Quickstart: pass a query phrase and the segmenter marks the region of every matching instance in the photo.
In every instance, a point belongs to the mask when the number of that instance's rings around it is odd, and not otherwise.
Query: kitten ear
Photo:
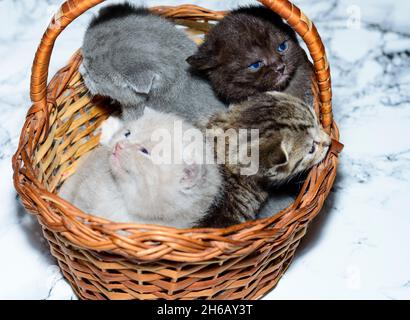
[[[282,142],[280,146],[278,149],[274,154],[272,158],[273,161],[272,162],[273,168],[275,168],[286,165],[287,164],[289,160],[289,156],[283,143]]]
[[[186,61],[191,65],[193,69],[200,71],[207,71],[211,69],[216,67],[216,63],[215,59],[212,54],[208,54],[202,50],[197,50],[199,51],[195,54],[187,58]]]
[[[189,164],[191,165],[186,165],[183,170],[183,174],[180,180],[180,182],[184,190],[188,190],[191,189],[198,184],[200,180],[203,175],[203,166],[199,164]]]
[[[139,94],[149,94],[153,86],[154,82],[155,79],[157,75],[154,71],[144,70],[144,71],[135,73],[125,73],[124,76],[126,84],[134,91]]]

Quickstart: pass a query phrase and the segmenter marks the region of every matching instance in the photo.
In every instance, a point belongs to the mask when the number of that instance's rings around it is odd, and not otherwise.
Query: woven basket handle
[[[306,17],[300,9],[287,0],[259,0],[259,1],[286,20],[289,25],[296,31],[306,44],[313,61],[316,78],[319,90],[321,119],[322,125],[327,132],[330,133],[333,121],[332,108],[332,95],[330,70],[325,49],[320,36],[315,26],[310,19]]]
[[[332,96],[331,87],[330,71],[323,44],[315,26],[299,9],[287,0],[258,0],[263,4],[278,14],[287,21],[290,26],[300,35],[305,42],[313,59],[315,72],[320,94],[320,107],[322,124],[326,131],[330,132],[332,124],[332,109],[331,100]],[[31,99],[37,110],[38,109],[46,110],[48,70],[51,56],[55,41],[62,31],[75,19],[89,9],[103,2],[105,0],[69,0],[64,2],[57,13],[53,16],[52,20],[43,36],[35,56],[32,69],[30,93]]]

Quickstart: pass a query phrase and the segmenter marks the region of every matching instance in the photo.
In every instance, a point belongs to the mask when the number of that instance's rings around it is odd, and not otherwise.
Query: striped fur
[[[241,164],[229,164],[229,157],[228,138],[225,142],[225,163],[222,167],[224,172],[224,191],[219,201],[212,208],[198,226],[224,227],[249,220],[254,219],[268,196],[267,189],[273,184],[280,184],[289,180],[295,175],[304,171],[323,160],[330,146],[330,138],[323,130],[312,108],[299,99],[283,93],[270,92],[255,95],[242,103],[230,106],[229,111],[215,114],[204,127],[210,129],[220,128],[224,131],[231,129],[259,129],[259,169],[257,174],[253,176],[245,176],[240,174]]]

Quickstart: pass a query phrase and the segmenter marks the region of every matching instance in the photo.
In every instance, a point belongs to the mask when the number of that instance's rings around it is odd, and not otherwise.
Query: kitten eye
[[[149,153],[147,149],[143,147],[141,147],[140,150],[141,152],[147,155],[149,155]]]
[[[316,150],[316,143],[314,142],[309,152],[309,154],[313,154]]]
[[[264,65],[262,61],[257,61],[257,62],[251,64],[247,67],[252,71],[257,71]]]
[[[289,45],[287,40],[283,42],[278,46],[277,50],[279,53],[283,53],[284,52],[288,49]]]
[[[131,133],[130,130],[127,130],[124,134],[124,135],[127,139],[129,137]]]

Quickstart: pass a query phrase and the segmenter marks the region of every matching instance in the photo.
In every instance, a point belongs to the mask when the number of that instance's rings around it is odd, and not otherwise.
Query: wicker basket
[[[33,105],[28,112],[17,151],[13,158],[14,184],[26,209],[38,218],[53,255],[57,260],[64,275],[80,298],[91,299],[258,299],[274,287],[290,263],[297,247],[311,220],[318,214],[334,182],[338,160],[337,155],[341,150],[338,130],[332,118],[330,73],[324,47],[313,23],[295,6],[286,0],[267,0],[259,1],[283,17],[305,41],[314,62],[316,77],[313,82],[316,93],[316,106],[324,127],[334,140],[331,151],[323,162],[311,170],[296,201],[289,207],[272,217],[249,222],[224,229],[200,229],[182,230],[159,226],[114,223],[94,216],[87,215],[55,194],[56,190],[67,177],[75,171],[78,159],[96,146],[99,140],[98,127],[111,111],[100,98],[91,100],[77,70],[82,59],[80,52],[75,53],[68,65],[59,71],[47,86],[49,62],[55,40],[70,22],[103,0],[71,0],[64,3],[52,20],[42,39],[33,63],[31,83],[31,97]],[[179,24],[186,26],[190,33],[207,32],[214,21],[221,19],[225,14],[190,5],[176,7],[154,7],[151,11],[175,20]]]

